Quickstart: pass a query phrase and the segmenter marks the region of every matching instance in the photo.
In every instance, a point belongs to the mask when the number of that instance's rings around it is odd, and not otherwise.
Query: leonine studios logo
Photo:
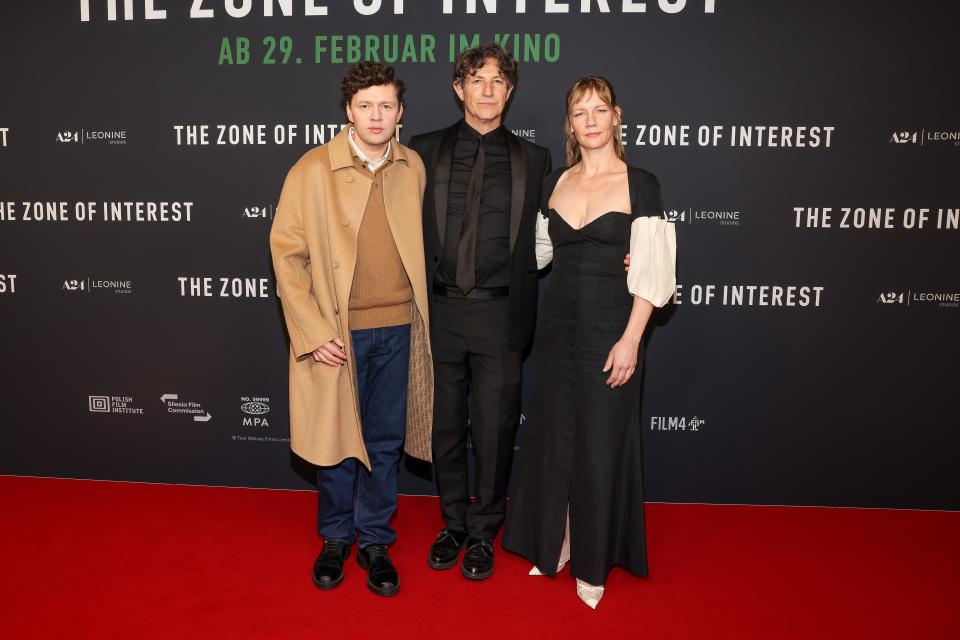
[[[58,132],[56,136],[56,142],[67,144],[78,143],[82,145],[89,144],[127,145],[127,132],[124,130],[95,130],[79,129],[77,130],[63,130]]]
[[[80,279],[65,279],[60,286],[61,290],[68,292],[92,293],[101,292],[111,292],[117,294],[132,294],[132,281],[123,279],[108,280],[102,279],[82,278]]]
[[[885,305],[903,305],[909,307],[921,305],[932,305],[942,308],[960,308],[960,292],[938,292],[905,290],[880,292],[875,303]]]
[[[534,143],[536,142],[536,129],[517,128],[519,129],[511,129],[512,133],[517,136],[524,139],[529,142]]]
[[[742,212],[738,210],[724,209],[698,209],[690,208],[681,210],[676,209],[663,211],[663,218],[671,222],[680,223],[707,223],[716,224],[722,226],[740,226],[742,219]]]
[[[960,147],[960,130],[933,130],[922,129],[916,130],[894,131],[889,138],[889,143],[900,145],[915,145],[924,146],[940,144],[948,144],[956,147]]]

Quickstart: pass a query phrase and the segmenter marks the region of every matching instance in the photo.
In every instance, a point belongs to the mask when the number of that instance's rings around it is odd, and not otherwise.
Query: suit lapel
[[[511,168],[510,232],[509,236],[511,257],[517,240],[523,209],[526,183],[525,176],[525,165],[521,146],[517,137],[508,132],[508,138]]]
[[[459,127],[459,123],[447,129],[442,138],[438,151],[434,184],[434,204],[438,236],[437,241],[442,252],[445,236],[447,209],[447,204],[453,152]]]

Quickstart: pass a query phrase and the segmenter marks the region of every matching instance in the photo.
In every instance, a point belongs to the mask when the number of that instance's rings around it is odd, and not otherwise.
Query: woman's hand
[[[610,375],[605,383],[612,388],[622,386],[632,377],[636,370],[638,358],[639,342],[623,337],[611,349],[603,369],[604,374],[610,370]]]

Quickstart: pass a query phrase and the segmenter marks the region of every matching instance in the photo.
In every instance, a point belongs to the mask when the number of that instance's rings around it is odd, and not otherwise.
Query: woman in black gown
[[[643,351],[641,340],[653,306],[663,306],[675,292],[675,226],[664,219],[658,181],[651,173],[626,165],[620,134],[621,111],[608,80],[590,75],[574,83],[567,94],[567,165],[546,177],[537,232],[539,269],[553,260],[552,273],[540,309],[534,344],[535,368],[532,397],[522,437],[519,472],[502,545],[534,562],[533,575],[555,575],[569,561],[579,596],[594,609],[601,598],[606,577],[614,564],[642,576],[647,574],[643,505],[639,375],[635,375]],[[631,264],[625,274],[622,261],[629,251]]]

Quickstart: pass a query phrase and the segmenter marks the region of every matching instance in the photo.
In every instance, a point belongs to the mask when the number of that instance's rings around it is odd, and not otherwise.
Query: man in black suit
[[[530,343],[535,323],[537,296],[537,268],[535,254],[535,227],[542,181],[552,168],[549,150],[516,137],[501,122],[518,77],[516,60],[499,45],[492,44],[462,52],[455,61],[453,87],[465,117],[450,127],[413,137],[408,145],[423,158],[428,179],[423,210],[423,226],[431,320],[431,337],[435,375],[433,458],[445,525],[430,550],[429,565],[437,570],[456,566],[461,549],[467,548],[460,570],[465,577],[481,581],[493,573],[493,540],[505,517],[505,498],[520,410],[521,351]],[[469,427],[476,460],[476,500],[470,503],[467,467],[467,431]]]

